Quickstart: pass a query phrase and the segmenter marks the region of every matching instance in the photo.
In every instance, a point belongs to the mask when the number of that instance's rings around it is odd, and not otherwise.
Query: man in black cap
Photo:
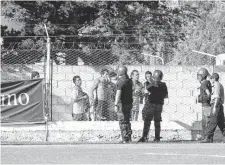
[[[131,135],[132,133],[130,121],[130,115],[132,107],[133,100],[132,95],[132,80],[128,77],[127,72],[127,68],[124,66],[120,66],[118,69],[118,74],[119,78],[116,85],[116,89],[115,106],[115,112],[118,113],[119,124],[120,126],[122,139],[122,143],[129,143],[131,140]],[[120,108],[119,103],[121,103],[121,107]]]
[[[217,124],[220,129],[223,135],[224,136],[225,136],[225,132],[224,117],[224,111],[223,107],[224,101],[224,89],[223,85],[219,82],[219,76],[217,73],[213,73],[211,77],[213,88],[212,87],[211,104],[211,111],[209,123],[206,129],[206,138],[201,142],[204,143],[212,143],[213,141],[214,132],[215,132],[217,126]]]

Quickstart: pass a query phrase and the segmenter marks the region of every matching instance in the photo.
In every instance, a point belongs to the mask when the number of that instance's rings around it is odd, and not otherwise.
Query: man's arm
[[[120,100],[122,91],[121,90],[117,90],[116,92],[115,101],[115,105],[119,105],[118,104]]]
[[[73,102],[78,102],[82,100],[87,98],[89,96],[86,95],[82,96],[78,96],[78,91],[77,90],[73,90],[72,95]]]
[[[220,86],[216,85],[215,85],[214,89],[213,100],[214,98],[214,103],[212,112],[214,116],[216,113],[216,109],[218,106],[220,102]]]
[[[163,98],[168,98],[168,89],[166,83],[165,84],[165,97]]]
[[[96,79],[91,89],[90,94],[90,101],[92,104],[94,97],[94,92],[98,87],[99,83],[99,79]]]

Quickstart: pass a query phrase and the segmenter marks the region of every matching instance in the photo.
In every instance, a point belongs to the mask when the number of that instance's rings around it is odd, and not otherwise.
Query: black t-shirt
[[[121,103],[124,104],[132,104],[133,102],[132,91],[133,93],[132,87],[132,83],[133,85],[131,78],[130,80],[128,76],[124,76],[120,78],[119,78],[116,85],[117,90],[121,90]]]
[[[211,81],[205,80],[204,80],[201,82],[200,91],[201,101],[203,106],[206,105],[204,106],[209,106],[210,104],[211,98],[208,98],[206,91],[208,89],[211,95],[212,91],[212,86],[210,82]]]
[[[164,100],[167,95],[168,95],[168,91],[166,83],[162,82],[157,82],[157,87],[153,86],[149,87],[147,87],[147,89],[150,93],[149,97],[148,98],[148,99],[150,103],[159,104],[163,105],[164,104]]]

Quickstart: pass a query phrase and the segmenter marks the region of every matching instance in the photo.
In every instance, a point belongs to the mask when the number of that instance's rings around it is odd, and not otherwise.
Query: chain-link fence
[[[132,50],[102,49],[96,49],[84,48],[80,49],[71,46],[70,48],[61,46],[51,42],[51,55],[50,92],[50,98],[48,102],[50,109],[50,116],[52,121],[65,120],[110,121],[114,121],[118,120],[117,113],[114,112],[114,105],[116,88],[117,74],[117,66],[125,61],[128,69],[128,75],[132,78],[131,73],[134,69],[139,74],[139,78],[133,81],[135,85],[134,92],[134,103],[130,119],[136,121],[142,121],[142,110],[145,103],[145,95],[144,84],[146,80],[145,75],[146,71],[154,72],[154,70],[159,69],[163,71],[164,75],[163,81],[167,83],[169,97],[165,102],[164,109],[162,115],[163,121],[174,121],[186,127],[191,126],[201,121],[201,105],[195,103],[195,99],[198,92],[197,88],[199,85],[196,78],[196,72],[201,66],[190,66],[178,65],[168,61],[164,66],[161,60],[156,58],[150,53],[142,53],[138,51]],[[9,46],[1,51],[1,81],[9,81],[21,79],[30,79],[31,71],[38,71],[43,79],[46,77],[46,46],[44,43],[41,48],[30,47],[25,48],[14,45]],[[215,60],[212,58],[205,58],[204,55],[196,55],[196,57],[205,59],[205,66],[212,74]],[[79,87],[79,78],[83,82]],[[84,99],[76,101],[79,97]],[[224,77],[223,72],[220,77]]]

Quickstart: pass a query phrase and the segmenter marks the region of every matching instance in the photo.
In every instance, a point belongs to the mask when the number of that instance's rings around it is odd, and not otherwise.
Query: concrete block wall
[[[163,81],[168,85],[169,99],[165,103],[162,117],[165,122],[176,122],[182,124],[187,127],[190,126],[195,125],[195,123],[201,121],[201,104],[195,104],[195,97],[197,93],[197,88],[199,84],[196,79],[196,73],[199,68],[204,67],[208,69],[211,74],[213,71],[213,67],[207,66],[149,66],[133,65],[128,67],[128,75],[134,68],[140,72],[140,81],[145,82],[144,75],[147,70],[152,72],[157,69],[163,70],[164,76]],[[53,79],[52,83],[53,91],[53,121],[64,120],[68,121],[72,119],[72,115],[71,90],[74,85],[72,81],[73,76],[78,75],[82,78],[82,87],[85,92],[89,93],[91,87],[95,79],[100,76],[99,72],[103,66],[64,66],[54,65],[53,70]],[[14,79],[23,79],[30,78],[30,74],[33,70],[41,72],[41,77],[43,77],[43,73],[44,69],[42,65],[35,64],[37,65],[28,65],[23,67],[15,66],[7,66],[2,67],[1,72],[1,81],[6,81]],[[221,82],[225,85],[225,72],[220,73],[221,78]],[[111,69],[116,69],[116,66],[106,66]],[[6,68],[15,68],[10,70]],[[141,107],[140,111],[143,109]]]

